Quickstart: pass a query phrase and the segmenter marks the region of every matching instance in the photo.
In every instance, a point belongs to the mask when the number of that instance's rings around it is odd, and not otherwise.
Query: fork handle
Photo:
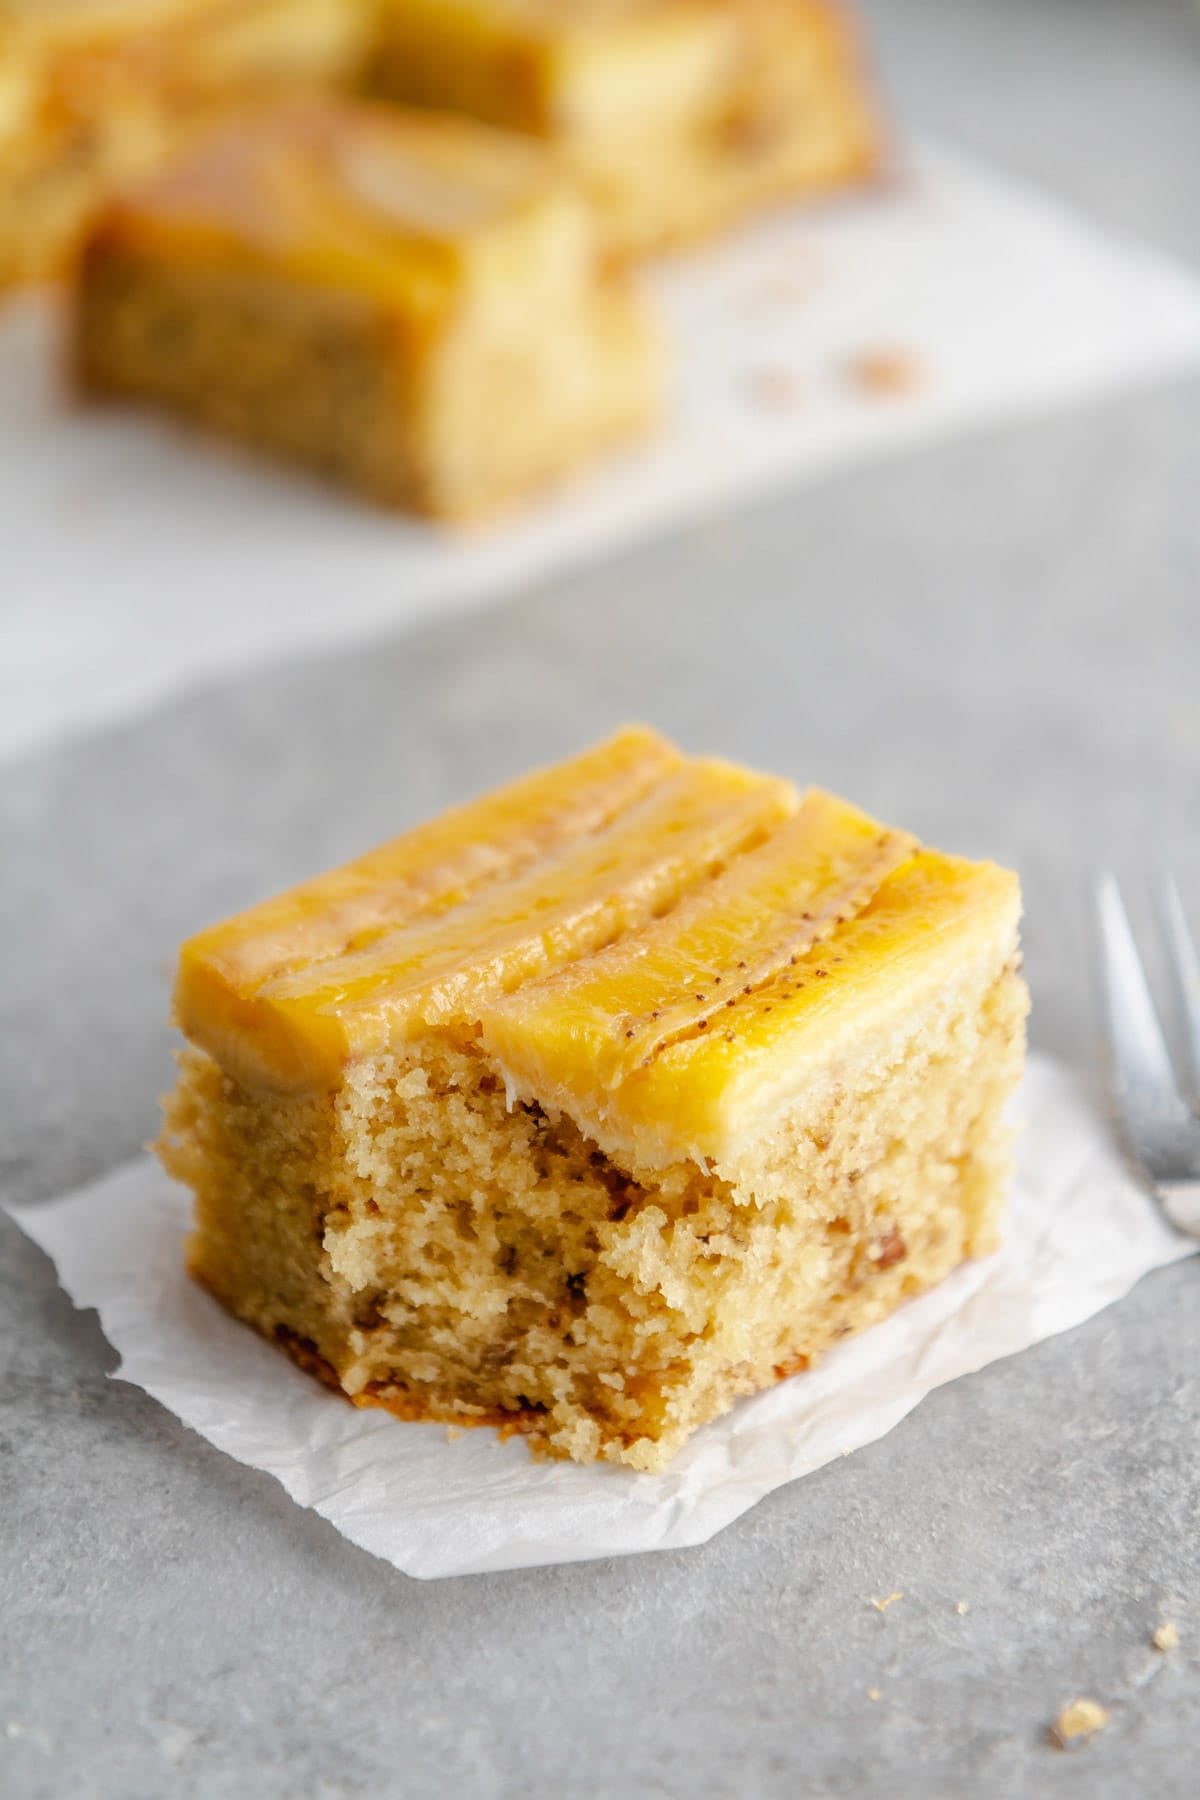
[[[1165,1211],[1176,1228],[1200,1239],[1200,1180],[1190,1181],[1162,1182],[1158,1184]]]

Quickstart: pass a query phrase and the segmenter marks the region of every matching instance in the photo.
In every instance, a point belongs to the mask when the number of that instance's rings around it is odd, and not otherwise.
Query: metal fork
[[[1096,882],[1095,897],[1102,998],[1105,1012],[1113,1099],[1128,1143],[1173,1225],[1200,1238],[1200,1117],[1195,1104],[1200,1098],[1200,959],[1175,882],[1168,876],[1164,885],[1163,928],[1185,1055],[1182,1088],[1154,1003],[1117,879],[1107,871]]]

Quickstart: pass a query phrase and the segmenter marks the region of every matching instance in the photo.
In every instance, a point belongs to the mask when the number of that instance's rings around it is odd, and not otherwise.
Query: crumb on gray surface
[[[1107,1710],[1093,1699],[1083,1697],[1071,1702],[1061,1710],[1051,1729],[1051,1739],[1058,1748],[1069,1749],[1085,1745],[1108,1725],[1110,1716]]]

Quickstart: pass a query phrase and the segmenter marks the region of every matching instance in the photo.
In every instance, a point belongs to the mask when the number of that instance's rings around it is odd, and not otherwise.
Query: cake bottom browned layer
[[[990,961],[953,994],[940,991],[856,1052],[728,1169],[623,1167],[586,1140],[569,1120],[507,1102],[503,1081],[468,1044],[426,1039],[407,1054],[352,1068],[339,1094],[296,1099],[254,1095],[224,1076],[205,1054],[185,1052],[159,1150],[167,1167],[197,1193],[190,1269],[225,1305],[362,1404],[383,1405],[403,1417],[505,1425],[552,1454],[661,1469],[694,1429],[745,1395],[807,1367],[841,1336],[868,1326],[998,1241],[1011,1144],[1001,1114],[1020,1070],[1026,995],[1018,976]]]

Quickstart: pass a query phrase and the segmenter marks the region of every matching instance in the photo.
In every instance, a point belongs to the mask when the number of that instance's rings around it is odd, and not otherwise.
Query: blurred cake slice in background
[[[372,0],[0,0],[0,286],[59,273],[92,209],[117,181],[147,169],[215,108],[284,89],[344,83],[358,78],[365,55]]]
[[[589,206],[541,145],[468,119],[314,96],[247,115],[191,146],[179,160],[113,201],[93,223],[81,255],[73,357],[86,390],[155,401],[229,435],[336,475],[379,501],[437,515],[476,514],[567,470],[651,422],[657,409],[660,358],[658,336],[623,276],[602,266]]]
[[[839,0],[382,0],[371,76],[379,92],[403,101],[458,110],[553,142],[583,177],[601,213],[606,242],[620,254],[641,253],[708,233],[756,207],[789,195],[819,193],[869,177],[879,164],[881,133],[853,22]]]

